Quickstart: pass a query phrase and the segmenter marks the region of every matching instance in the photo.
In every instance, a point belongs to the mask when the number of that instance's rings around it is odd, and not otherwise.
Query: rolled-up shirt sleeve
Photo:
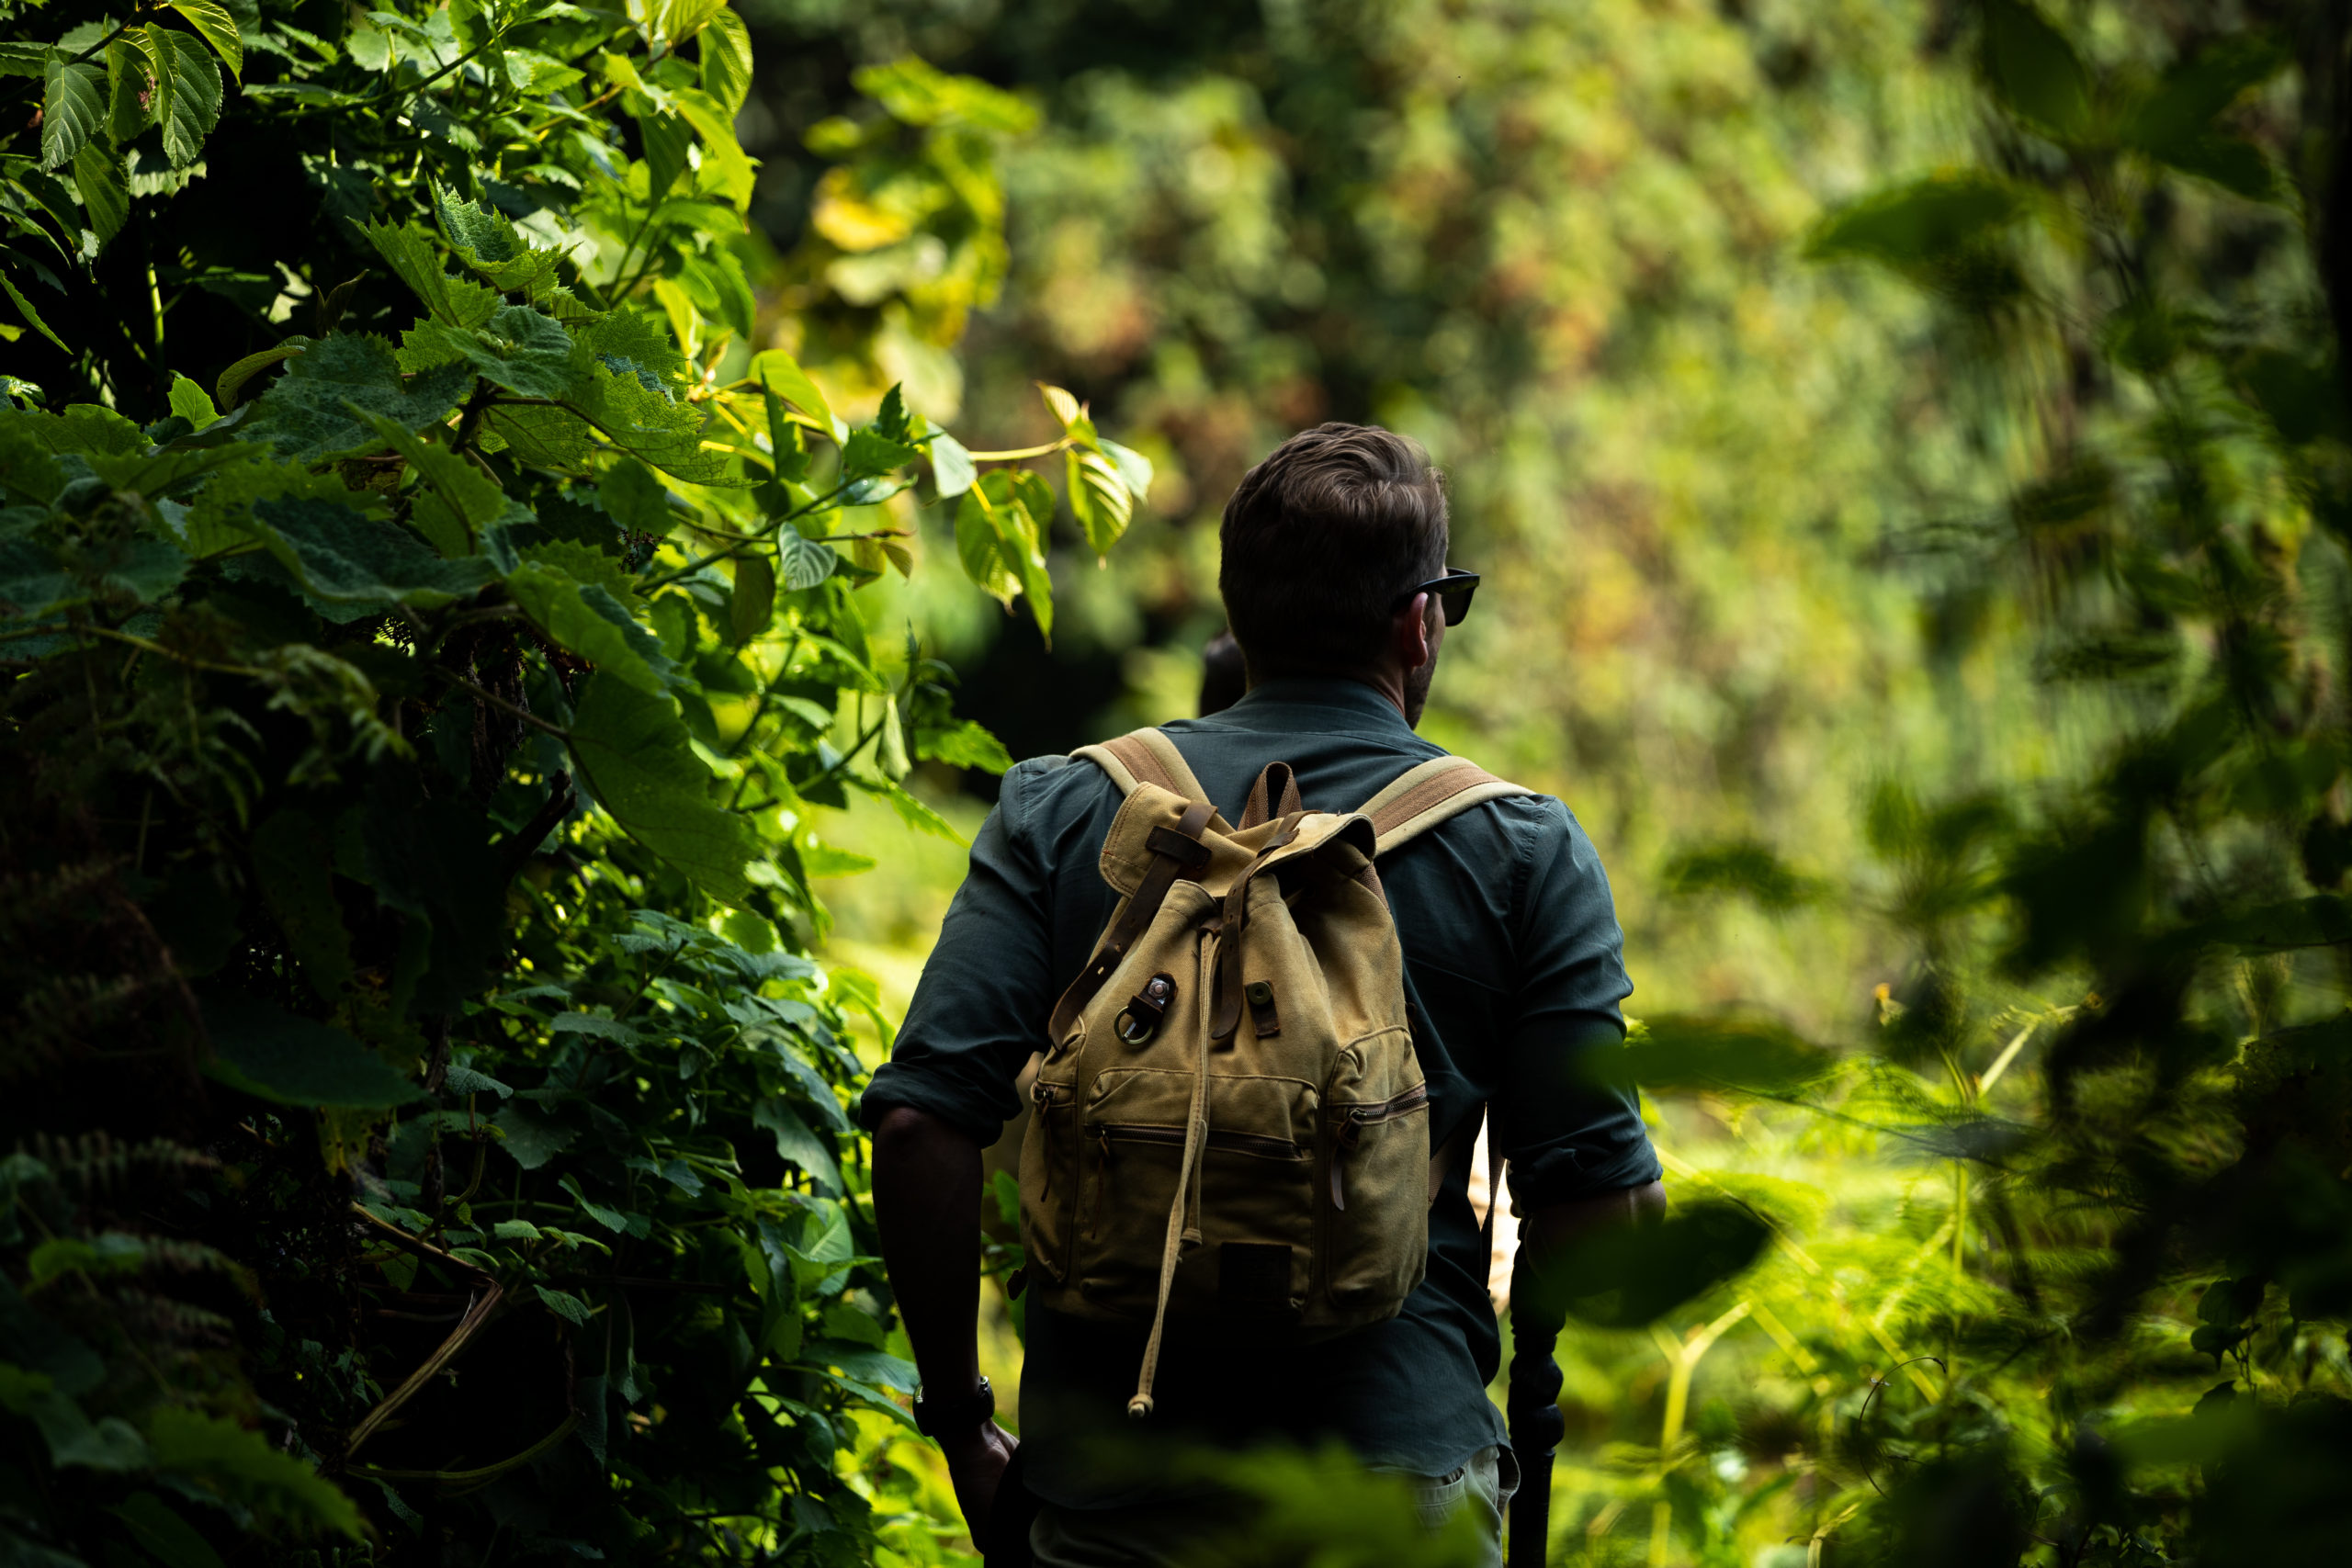
[[[1623,939],[1607,878],[1593,844],[1564,806],[1546,800],[1547,810],[1528,849],[1515,917],[1520,988],[1514,1000],[1496,1122],[1512,1172],[1512,1191],[1522,1203],[1542,1205],[1600,1195],[1657,1180],[1661,1170],[1632,1091],[1611,1083],[1598,1056],[1623,1049],[1624,1024],[1620,1004],[1633,990],[1623,962]]]
[[[890,1108],[911,1107],[937,1116],[986,1145],[1019,1111],[1014,1081],[1041,1041],[1053,1001],[1049,884],[1028,834],[1023,797],[1035,764],[1023,762],[1007,773],[999,801],[974,840],[967,875],[952,903],[899,1033],[891,1059],[878,1070],[862,1100],[858,1118],[871,1131]]]

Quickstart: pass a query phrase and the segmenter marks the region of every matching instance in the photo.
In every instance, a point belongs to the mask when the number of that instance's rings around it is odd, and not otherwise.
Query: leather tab
[[[1245,831],[1279,817],[1301,813],[1304,809],[1294,770],[1287,762],[1276,761],[1267,764],[1253,784],[1238,828]]]
[[[1118,919],[1105,933],[1093,957],[1059,999],[1049,1022],[1049,1040],[1060,1042],[1086,1006],[1114,973],[1128,949],[1150,926],[1170,888],[1188,867],[1176,852],[1162,849],[1159,841],[1163,836],[1199,857],[1190,862],[1192,868],[1204,863],[1209,852],[1199,840],[1215,811],[1204,800],[1189,805],[1173,831],[1156,829],[1149,842],[1155,852],[1151,866]]]

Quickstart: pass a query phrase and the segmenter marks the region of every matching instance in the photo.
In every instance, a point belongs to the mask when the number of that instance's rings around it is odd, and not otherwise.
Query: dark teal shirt
[[[1430,1028],[1421,1066],[1430,1087],[1432,1147],[1459,1134],[1466,1144],[1488,1104],[1521,1203],[1544,1204],[1602,1194],[1655,1181],[1661,1171],[1633,1103],[1596,1082],[1581,1057],[1623,1044],[1622,1000],[1630,993],[1610,888],[1594,847],[1564,805],[1549,796],[1502,798],[1471,809],[1381,859],[1413,997]],[[1122,796],[1094,765],[1049,756],[1016,765],[981,831],[888,1063],[878,1071],[860,1107],[869,1129],[892,1106],[918,1107],[990,1144],[1020,1109],[1013,1084],[1043,1040],[1054,1001],[1083,966],[1116,903],[1096,861]],[[1505,1434],[1484,1389],[1498,1371],[1499,1335],[1487,1290],[1486,1251],[1469,1199],[1466,1149],[1431,1211],[1428,1278],[1396,1319],[1313,1345],[1254,1348],[1170,1337],[1157,1380],[1153,1431],[1231,1445],[1264,1438],[1344,1441],[1369,1461],[1427,1475],[1443,1475]],[[1238,821],[1250,784],[1270,761],[1291,763],[1309,809],[1352,810],[1407,769],[1443,752],[1414,733],[1373,686],[1338,679],[1263,683],[1221,714],[1165,728],[1226,818]],[[1151,1490],[1093,1461],[1114,1446],[1135,1381],[1142,1331],[1031,1312],[1020,1411],[1029,1485],[1062,1506],[1105,1506]]]

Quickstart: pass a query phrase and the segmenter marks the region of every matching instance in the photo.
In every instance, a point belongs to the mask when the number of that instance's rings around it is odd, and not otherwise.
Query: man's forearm
[[[981,1147],[974,1139],[935,1116],[907,1107],[888,1111],[875,1134],[873,1196],[884,1261],[925,1388],[956,1398],[977,1386],[976,1329],[979,1286]]]

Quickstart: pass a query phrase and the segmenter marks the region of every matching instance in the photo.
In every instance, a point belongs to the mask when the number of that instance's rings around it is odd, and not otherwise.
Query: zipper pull
[[[1329,1165],[1329,1192],[1334,1210],[1344,1211],[1345,1205],[1342,1185],[1342,1161],[1340,1156],[1340,1151],[1336,1150]]]

